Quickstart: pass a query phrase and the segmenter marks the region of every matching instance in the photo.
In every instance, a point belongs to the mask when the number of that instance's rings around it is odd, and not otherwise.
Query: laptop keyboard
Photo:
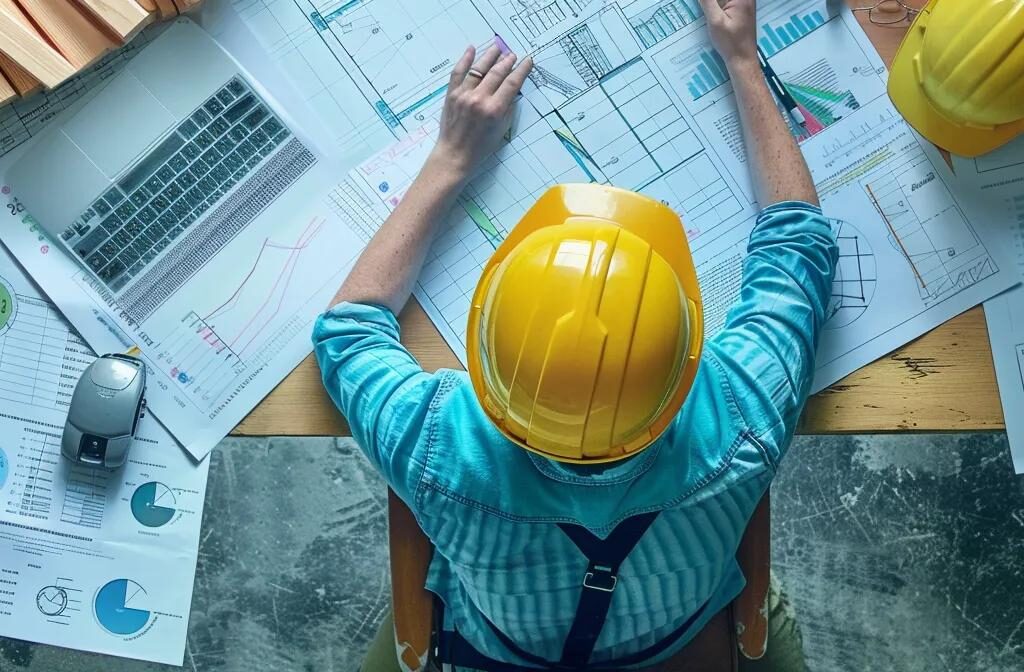
[[[208,99],[137,164],[118,180],[116,185],[96,200],[61,236],[111,290],[117,291],[138,275],[167,247],[270,155],[290,136],[290,132],[243,80],[235,77]]]

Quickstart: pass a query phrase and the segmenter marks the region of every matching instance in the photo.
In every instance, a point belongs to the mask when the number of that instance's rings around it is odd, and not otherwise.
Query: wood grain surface
[[[977,307],[843,379],[811,399],[798,428],[804,434],[891,432],[895,431],[956,431],[1004,429],[1004,424],[982,307]],[[315,361],[310,356],[267,397],[232,433],[239,435],[348,435],[348,428],[323,389]],[[416,301],[411,301],[400,317],[402,341],[428,371],[462,367]],[[870,24],[865,13],[858,13],[858,18],[887,64],[891,63],[907,26],[886,27]],[[923,6],[923,0],[915,0],[911,4]]]

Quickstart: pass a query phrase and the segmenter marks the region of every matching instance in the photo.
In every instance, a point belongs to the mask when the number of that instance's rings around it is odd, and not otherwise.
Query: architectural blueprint
[[[698,264],[709,335],[719,329],[738,292],[746,243],[758,209],[748,175],[739,120],[725,66],[710,45],[696,0],[617,2],[435,2],[417,3],[418,12],[445,26],[453,7],[488,23],[467,40],[483,46],[495,31],[521,52],[532,52],[536,61],[511,137],[470,184],[432,248],[415,294],[463,363],[467,309],[482,263],[545,188],[557,182],[594,181],[641,191],[670,205],[681,215]],[[812,135],[794,126],[840,245],[840,258],[814,388],[820,389],[1017,282],[1017,276],[1002,228],[967,218],[953,191],[955,179],[935,150],[912,131],[887,100],[885,67],[850,12],[830,17],[822,1],[768,0],[759,3],[759,43],[802,107],[819,120],[822,130]],[[381,121],[401,139],[354,169],[335,195],[337,211],[368,239],[402,196],[432,146],[440,97],[426,78],[403,99],[416,108],[392,107],[380,87],[363,83],[360,90],[377,107]],[[371,30],[389,31],[387,16],[404,10],[400,0],[328,3],[315,11],[331,19],[315,28],[349,57],[359,53],[346,48],[366,18]],[[424,51],[422,63],[448,68],[449,60],[429,60]],[[284,12],[285,2],[265,2],[275,13]],[[371,58],[359,71],[385,65]]]
[[[112,471],[73,465],[60,455],[60,440],[74,382],[95,356],[4,250],[0,249],[0,559],[0,636],[178,665],[183,659],[209,462],[194,465],[153,417],[144,417],[125,467]]]
[[[1024,274],[1024,137],[990,153],[974,160],[954,156],[954,169],[968,187],[966,201],[968,209],[981,217],[992,218],[1003,223],[1012,234],[1012,247],[1016,252],[1020,269]],[[984,307],[1007,433],[1016,473],[1024,473],[1024,418],[1020,412],[1024,407],[1024,286],[1019,286],[985,302]]]

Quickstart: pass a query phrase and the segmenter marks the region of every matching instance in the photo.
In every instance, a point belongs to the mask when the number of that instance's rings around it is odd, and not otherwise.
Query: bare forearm
[[[740,63],[731,63],[729,67],[743,128],[749,166],[757,198],[762,208],[781,201],[796,200],[818,205],[818,198],[814,183],[802,154],[778,108],[773,96],[756,61],[744,61]]]
[[[380,304],[397,314],[408,300],[438,226],[445,218],[464,184],[464,175],[437,156],[432,156],[399,204],[372,239],[332,301],[332,306],[345,301]]]
[[[467,47],[452,72],[439,125],[438,142],[420,173],[394,211],[374,236],[332,301],[332,305],[342,302],[377,303],[397,314],[409,298],[439,224],[444,220],[466,182],[486,157],[499,147],[508,128],[513,105],[532,66],[532,59],[528,58],[516,68],[516,56],[510,52],[503,54],[495,44],[474,63],[475,47]]]

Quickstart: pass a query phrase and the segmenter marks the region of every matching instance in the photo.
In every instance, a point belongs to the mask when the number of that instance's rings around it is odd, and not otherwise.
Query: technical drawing
[[[921,298],[928,306],[995,273],[997,269],[994,262],[941,180],[934,172],[924,172],[921,165],[929,160],[918,147],[892,162],[886,171],[862,184],[865,194],[884,222],[890,242],[906,261],[917,283]],[[907,183],[907,178],[919,181]]]
[[[639,0],[623,8],[635,32],[646,50],[651,48],[703,15],[698,0],[664,0],[644,9],[632,10],[634,5],[645,4]]]
[[[998,170],[1003,170],[1021,165],[1021,154],[1014,144],[1009,144],[974,159],[976,169],[978,173],[983,173]]]
[[[677,212],[682,219],[689,240],[693,241],[717,229],[728,220],[743,210],[741,203],[706,153],[702,153],[640,189],[644,194],[661,201]]]
[[[486,239],[493,249],[497,247],[507,234],[507,231],[500,230],[498,225],[492,215],[485,210],[486,206],[482,206],[473,199],[468,197],[461,197],[459,203],[478,230]]]
[[[552,107],[556,107],[598,84],[601,79],[639,56],[641,50],[623,16],[615,5],[602,10],[592,17],[538,50],[534,56],[535,72],[531,74],[531,80],[545,95]]]
[[[331,2],[315,2],[316,10],[310,13],[310,21],[322,35],[331,39],[353,63],[359,75],[366,80],[373,98],[372,103],[381,118],[392,128],[399,126],[407,117],[421,115],[442,103],[451,69],[466,44],[474,44],[483,50],[492,43],[495,32],[470,0],[438,0],[429,4],[418,0],[348,0],[340,3],[335,0]]]
[[[867,238],[849,222],[832,219],[831,223],[839,249],[839,257],[833,282],[832,292],[826,310],[825,329],[838,329],[852,324],[866,312],[874,296],[877,284],[877,271],[876,260]]]
[[[558,131],[571,154],[577,152],[597,166],[610,183],[630,189],[641,189],[688,159],[703,151],[703,146],[644,61],[637,58],[600,80],[599,85],[560,106],[555,112],[565,123],[566,131]]]
[[[524,43],[534,46],[544,43],[550,35],[576,22],[585,15],[592,5],[599,4],[596,0],[505,0],[497,10],[519,34]],[[491,4],[499,4],[493,0]]]

